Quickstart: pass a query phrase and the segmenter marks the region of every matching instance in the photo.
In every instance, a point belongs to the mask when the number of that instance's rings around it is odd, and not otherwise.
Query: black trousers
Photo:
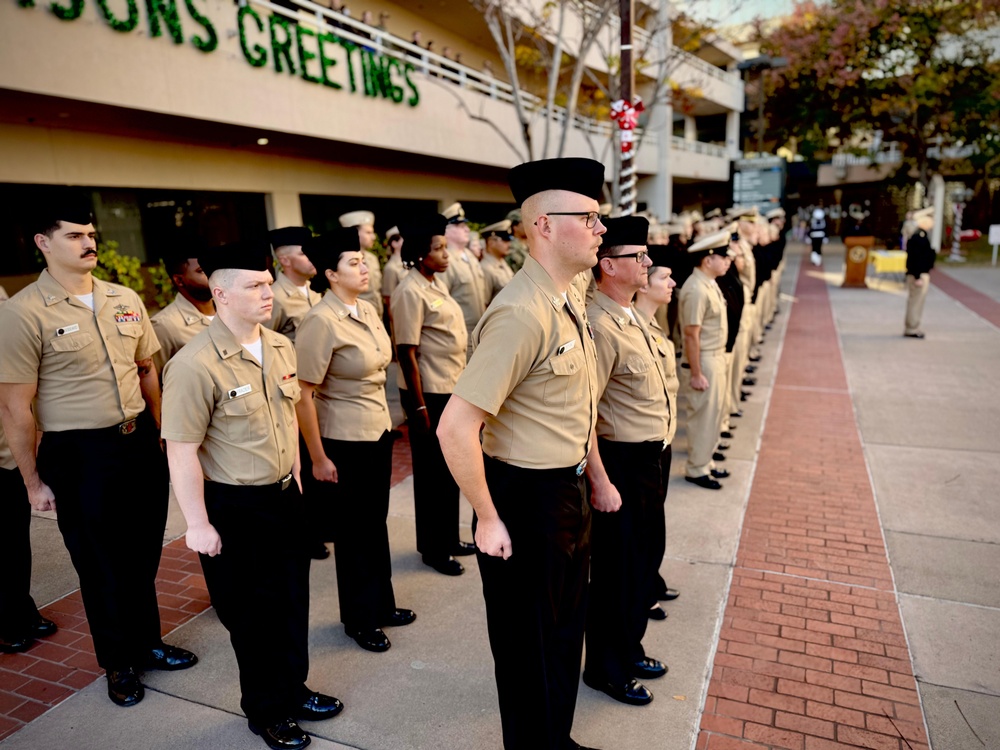
[[[823,237],[812,237],[811,240],[812,248],[812,252],[822,255]]]
[[[10,640],[20,640],[38,620],[39,613],[30,593],[32,558],[30,542],[30,526],[31,510],[26,490],[19,470],[0,469],[0,571],[4,571],[0,578],[0,637]]]
[[[293,716],[296,705],[301,705],[310,692],[305,686],[309,668],[308,649],[309,579],[310,557],[302,548],[299,527],[303,510],[302,497],[293,481],[283,492],[279,485],[259,486],[234,486],[205,481],[205,501],[209,519],[222,539],[222,550],[216,557],[200,556],[212,604],[230,636],[239,667],[242,709],[249,720],[257,725],[269,725]]]
[[[347,628],[376,628],[384,624],[396,607],[391,578],[392,574],[387,524],[391,480],[393,439],[387,430],[378,441],[359,442],[323,439],[324,451],[337,468],[338,483],[311,482],[309,492],[316,503],[324,506],[324,515],[329,525],[324,537],[333,538],[341,621]]]
[[[58,525],[80,581],[81,593],[99,665],[107,670],[141,666],[151,649],[162,643],[155,585],[166,523],[169,487],[166,460],[151,422],[141,417],[134,433],[122,434],[117,427],[44,433],[38,452],[39,476],[54,492]]]
[[[505,750],[541,749],[564,750],[569,746],[578,689],[587,601],[591,516],[584,480],[576,475],[575,468],[548,470],[524,469],[484,456],[486,477],[493,502],[510,535],[513,555],[507,560],[477,551],[486,608],[489,638],[494,662]]]
[[[649,566],[648,525],[653,519],[661,481],[660,453],[663,449],[662,442],[627,443],[599,439],[598,444],[603,464],[611,482],[619,492],[622,502],[620,509],[611,513],[595,512],[593,522],[590,597],[586,631],[586,672],[596,679],[622,686],[632,678],[630,665],[646,657],[641,644],[648,621]]]
[[[424,556],[435,558],[448,557],[457,546],[459,538],[458,532],[460,492],[447,466],[435,433],[441,416],[451,394],[424,393],[424,400],[430,420],[430,431],[426,434],[413,427],[419,418],[416,409],[417,404],[409,391],[400,389],[401,403],[407,415],[412,459],[417,550]]]
[[[666,594],[667,584],[659,572],[666,549],[666,538],[665,503],[667,495],[672,457],[672,448],[669,444],[663,451],[660,456],[661,482],[657,498],[650,507],[649,520],[646,528],[650,587],[650,594],[647,605],[651,607]]]

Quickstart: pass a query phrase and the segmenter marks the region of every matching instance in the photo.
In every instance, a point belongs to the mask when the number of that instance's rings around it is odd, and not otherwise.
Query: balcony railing
[[[671,148],[692,153],[700,154],[728,159],[730,155],[726,147],[714,144],[697,141],[690,141],[677,136],[671,136]]]
[[[699,72],[714,78],[732,86],[740,86],[742,81],[738,71],[729,71],[718,67],[708,62],[685,50],[678,48],[674,48],[671,53],[684,63],[694,68]]]

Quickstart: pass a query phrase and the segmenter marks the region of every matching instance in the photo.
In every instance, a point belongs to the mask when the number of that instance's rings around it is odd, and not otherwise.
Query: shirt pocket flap
[[[51,346],[54,351],[61,352],[72,352],[79,351],[90,344],[94,341],[93,335],[87,332],[83,332],[75,335],[65,336],[58,337],[50,341]]]
[[[299,399],[301,392],[300,384],[295,380],[279,384],[279,388],[285,398],[289,398],[296,402]]]
[[[222,404],[222,409],[225,414],[230,417],[237,417],[246,416],[254,413],[260,409],[265,405],[265,400],[262,393],[254,391],[240,397],[225,400]]]
[[[584,353],[582,349],[578,348],[556,356],[550,360],[553,373],[556,375],[566,376],[575,374],[584,369]]]
[[[142,326],[139,324],[119,324],[117,328],[120,334],[132,338],[139,338],[142,334]]]
[[[636,355],[632,355],[626,359],[625,366],[628,371],[633,374],[639,374],[646,373],[649,369],[649,362],[640,356]]]

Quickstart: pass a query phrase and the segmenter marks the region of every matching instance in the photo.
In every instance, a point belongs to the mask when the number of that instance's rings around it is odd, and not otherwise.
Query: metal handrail
[[[686,63],[697,69],[701,72],[718,79],[730,85],[737,86],[742,82],[738,71],[728,71],[720,68],[708,62],[685,50],[675,47],[674,52]]]
[[[692,153],[702,154],[711,156],[729,158],[729,152],[726,147],[704,142],[687,140],[677,136],[671,136],[671,147],[680,150]]]

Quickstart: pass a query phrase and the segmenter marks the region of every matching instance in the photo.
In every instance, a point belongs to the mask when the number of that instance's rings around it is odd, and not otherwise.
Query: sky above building
[[[702,20],[710,20],[721,26],[731,26],[749,23],[758,17],[767,18],[791,14],[794,6],[794,0],[675,0],[676,7]]]

